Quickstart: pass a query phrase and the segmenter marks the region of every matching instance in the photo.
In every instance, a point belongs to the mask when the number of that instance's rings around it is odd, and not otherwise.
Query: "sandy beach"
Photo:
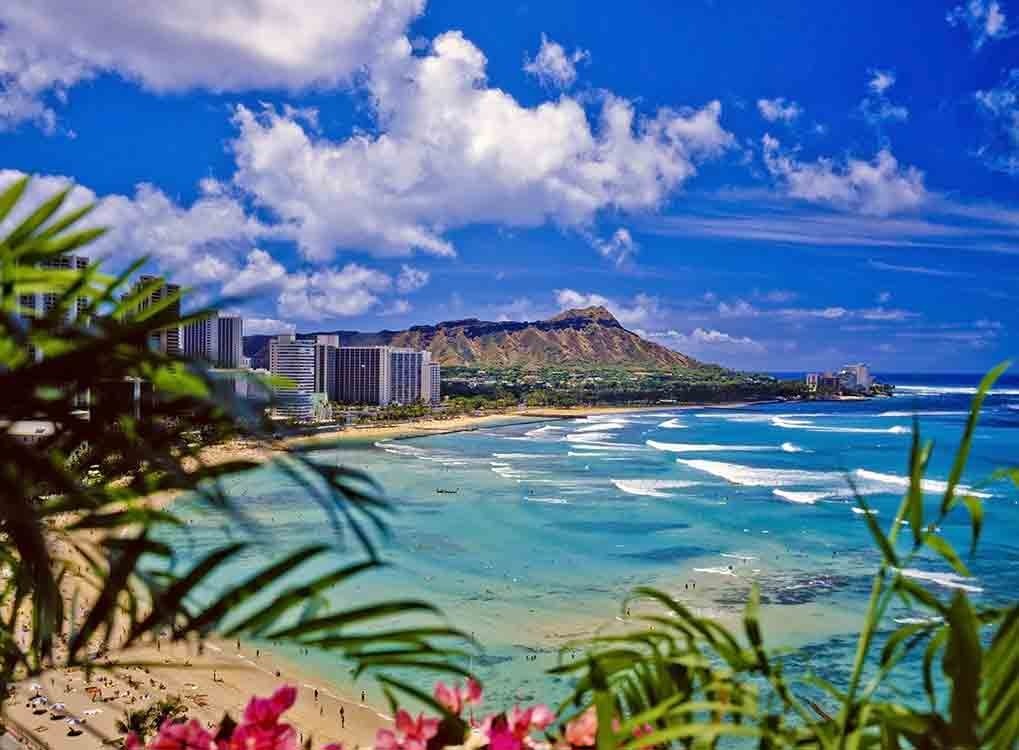
[[[180,696],[188,708],[188,715],[208,726],[217,725],[225,712],[238,720],[251,696],[267,696],[284,683],[298,687],[298,702],[285,715],[285,719],[299,730],[302,739],[311,738],[315,749],[331,742],[342,742],[348,747],[371,747],[377,729],[389,723],[385,712],[361,702],[358,696],[347,696],[319,678],[301,672],[269,650],[242,643],[207,640],[202,644],[167,641],[112,654],[113,667],[95,670],[88,680],[83,669],[54,669],[18,684],[14,695],[5,706],[5,719],[12,720],[13,731],[28,731],[36,742],[55,749],[119,747],[122,737],[115,725],[128,711],[139,709],[161,698]],[[71,736],[66,719],[72,717],[85,721],[80,734]],[[28,699],[39,694],[47,699],[45,706],[29,706]],[[63,704],[63,710],[52,711],[53,704]]]

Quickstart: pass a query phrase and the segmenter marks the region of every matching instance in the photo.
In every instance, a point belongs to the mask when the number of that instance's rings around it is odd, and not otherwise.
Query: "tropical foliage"
[[[163,629],[179,640],[217,631],[233,636],[259,636],[342,653],[359,670],[374,669],[395,708],[401,691],[432,713],[415,716],[399,708],[395,727],[378,735],[378,750],[436,750],[447,745],[519,750],[545,742],[566,748],[712,747],[735,740],[765,748],[1016,748],[1019,738],[1019,602],[994,607],[973,601],[962,589],[943,599],[904,574],[920,555],[935,555],[960,576],[969,576],[966,558],[976,553],[984,520],[983,502],[961,485],[983,399],[1004,366],[991,371],[979,388],[945,487],[934,505],[924,493],[932,448],[914,427],[907,492],[886,530],[861,496],[856,500],[880,558],[848,681],[837,685],[816,674],[795,680],[785,674],[783,656],[766,646],[754,589],[738,632],[696,614],[661,590],[636,590],[638,630],[577,644],[585,658],[563,661],[553,672],[572,683],[573,693],[554,713],[543,705],[499,711],[475,721],[482,691],[471,679],[464,687],[438,685],[431,695],[385,671],[414,668],[465,675],[461,633],[440,623],[423,627],[391,623],[390,616],[435,613],[425,601],[400,601],[342,611],[323,609],[341,585],[379,564],[374,541],[384,530],[389,507],[376,483],[357,471],[322,463],[307,451],[291,450],[276,460],[280,469],[299,482],[333,519],[334,541],[304,545],[211,598],[199,595],[202,584],[255,542],[226,543],[183,569],[158,533],[182,520],[153,501],[162,493],[188,492],[256,539],[264,532],[227,493],[225,480],[255,466],[255,461],[208,462],[197,439],[265,438],[270,432],[261,411],[220,390],[207,366],[147,346],[152,331],[182,323],[172,312],[172,296],[139,311],[153,286],[127,290],[127,282],[141,262],[110,278],[93,265],[78,271],[50,266],[100,236],[100,230],[76,230],[89,209],[61,212],[67,194],[59,194],[15,222],[10,219],[26,186],[22,180],[0,193],[0,223],[14,224],[0,244],[0,424],[42,419],[55,425],[52,433],[29,445],[0,428],[0,657],[0,698],[10,681],[54,665],[94,665],[97,651],[127,647]],[[169,714],[150,747],[295,749],[294,729],[278,720],[294,700],[291,687],[267,699],[252,699],[239,726],[227,718],[215,733]],[[79,395],[132,379],[152,383],[156,394],[142,418],[130,402],[99,421],[73,416]],[[968,554],[958,551],[939,529],[950,514],[968,512],[971,536]],[[337,552],[357,556],[309,579],[301,566]],[[918,706],[895,698],[894,685],[921,685],[926,699]],[[924,615],[896,628],[888,623],[896,602]],[[137,747],[152,723],[143,715],[124,723]],[[49,295],[45,314],[25,310],[29,294]],[[999,476],[1019,484],[1019,470]]]
[[[10,228],[0,240],[0,645],[0,702],[6,697],[9,682],[53,666],[95,665],[97,653],[126,648],[165,630],[173,639],[198,638],[217,629],[232,637],[257,636],[340,652],[357,670],[420,666],[458,672],[451,646],[461,635],[437,621],[423,627],[394,624],[391,616],[417,613],[434,619],[435,609],[421,601],[395,601],[349,610],[329,609],[327,600],[338,600],[337,588],[380,564],[375,547],[391,509],[376,482],[359,471],[318,460],[307,450],[291,449],[274,459],[276,468],[299,482],[330,518],[333,533],[272,560],[212,598],[201,594],[203,584],[245,553],[258,555],[265,532],[225,490],[230,478],[259,464],[254,460],[208,461],[202,443],[237,438],[259,441],[272,433],[263,411],[225,389],[206,364],[149,348],[152,332],[176,327],[209,314],[205,309],[181,318],[174,311],[179,292],[152,299],[162,281],[131,287],[127,283],[145,264],[140,259],[115,276],[104,275],[96,263],[76,270],[70,256],[103,235],[103,229],[79,229],[91,206],[66,211],[67,190],[26,211],[19,206],[27,180],[0,187],[0,227]],[[190,492],[204,508],[245,533],[240,541],[225,542],[191,564],[184,564],[161,538],[184,522],[175,511],[160,508],[159,498]],[[16,439],[13,427],[30,420],[53,427],[32,443]],[[129,396],[103,397],[137,383],[152,385],[152,396],[140,403]],[[76,409],[85,393],[102,403],[89,417]],[[328,570],[308,577],[304,566],[328,560]],[[45,305],[32,304],[42,294]]]

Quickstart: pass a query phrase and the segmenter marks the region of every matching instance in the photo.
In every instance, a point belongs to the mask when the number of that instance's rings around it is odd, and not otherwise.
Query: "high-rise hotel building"
[[[205,360],[220,368],[235,369],[241,366],[243,339],[243,319],[237,316],[230,316],[214,313],[208,317],[185,325],[182,330],[183,353],[189,356]]]
[[[385,346],[355,346],[338,348],[336,356],[337,365],[335,374],[337,398],[338,402],[354,404],[387,405],[391,402],[390,379],[390,348]]]
[[[224,315],[220,314],[218,318],[218,366],[222,368],[235,369],[242,367],[243,351],[243,318],[235,315]]]
[[[430,359],[430,353],[411,349],[391,348],[389,353],[390,361],[390,401],[399,404],[409,404],[416,403],[422,400],[422,375],[424,366]]]
[[[132,294],[155,282],[156,286],[144,298],[139,301],[136,312],[140,313],[170,297],[176,294],[176,299],[160,312],[159,316],[168,320],[179,319],[181,310],[179,293],[181,288],[177,285],[167,283],[161,278],[143,274],[138,280],[132,290]],[[149,338],[149,344],[152,349],[163,353],[176,355],[182,353],[180,326],[171,324],[152,331]]]
[[[325,393],[330,401],[339,401],[339,382],[336,376],[337,368],[337,358],[339,347],[339,335],[317,335],[315,342],[315,393]]]
[[[438,363],[428,361],[423,368],[424,379],[422,385],[422,400],[431,405],[438,405],[441,401],[441,369]]]
[[[313,342],[296,339],[295,334],[282,334],[269,341],[269,358],[270,370],[273,374],[286,378],[290,383],[274,387],[275,395],[274,414],[278,417],[300,420],[311,419],[313,412],[312,395],[315,385],[315,350]]]
[[[37,292],[19,295],[19,305],[23,314],[35,317],[44,317],[55,309],[62,295],[56,292]],[[38,266],[44,269],[85,270],[88,266],[89,259],[83,256],[69,255],[62,255],[40,262]],[[88,299],[84,297],[78,297],[73,305],[68,308],[66,318],[72,321],[76,316],[84,314],[88,304]]]

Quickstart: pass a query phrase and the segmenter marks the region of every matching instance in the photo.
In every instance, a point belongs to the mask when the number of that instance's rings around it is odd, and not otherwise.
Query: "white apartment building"
[[[312,395],[315,383],[315,351],[313,342],[297,340],[295,334],[282,334],[269,341],[269,363],[272,374],[284,377],[291,381],[288,385],[275,387],[275,403],[273,409],[274,417],[303,420],[311,419],[313,415]]]

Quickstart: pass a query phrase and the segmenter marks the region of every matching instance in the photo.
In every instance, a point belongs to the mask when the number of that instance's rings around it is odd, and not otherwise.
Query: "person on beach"
[[[345,709],[341,704],[339,714],[341,722],[341,729],[345,728]]]

